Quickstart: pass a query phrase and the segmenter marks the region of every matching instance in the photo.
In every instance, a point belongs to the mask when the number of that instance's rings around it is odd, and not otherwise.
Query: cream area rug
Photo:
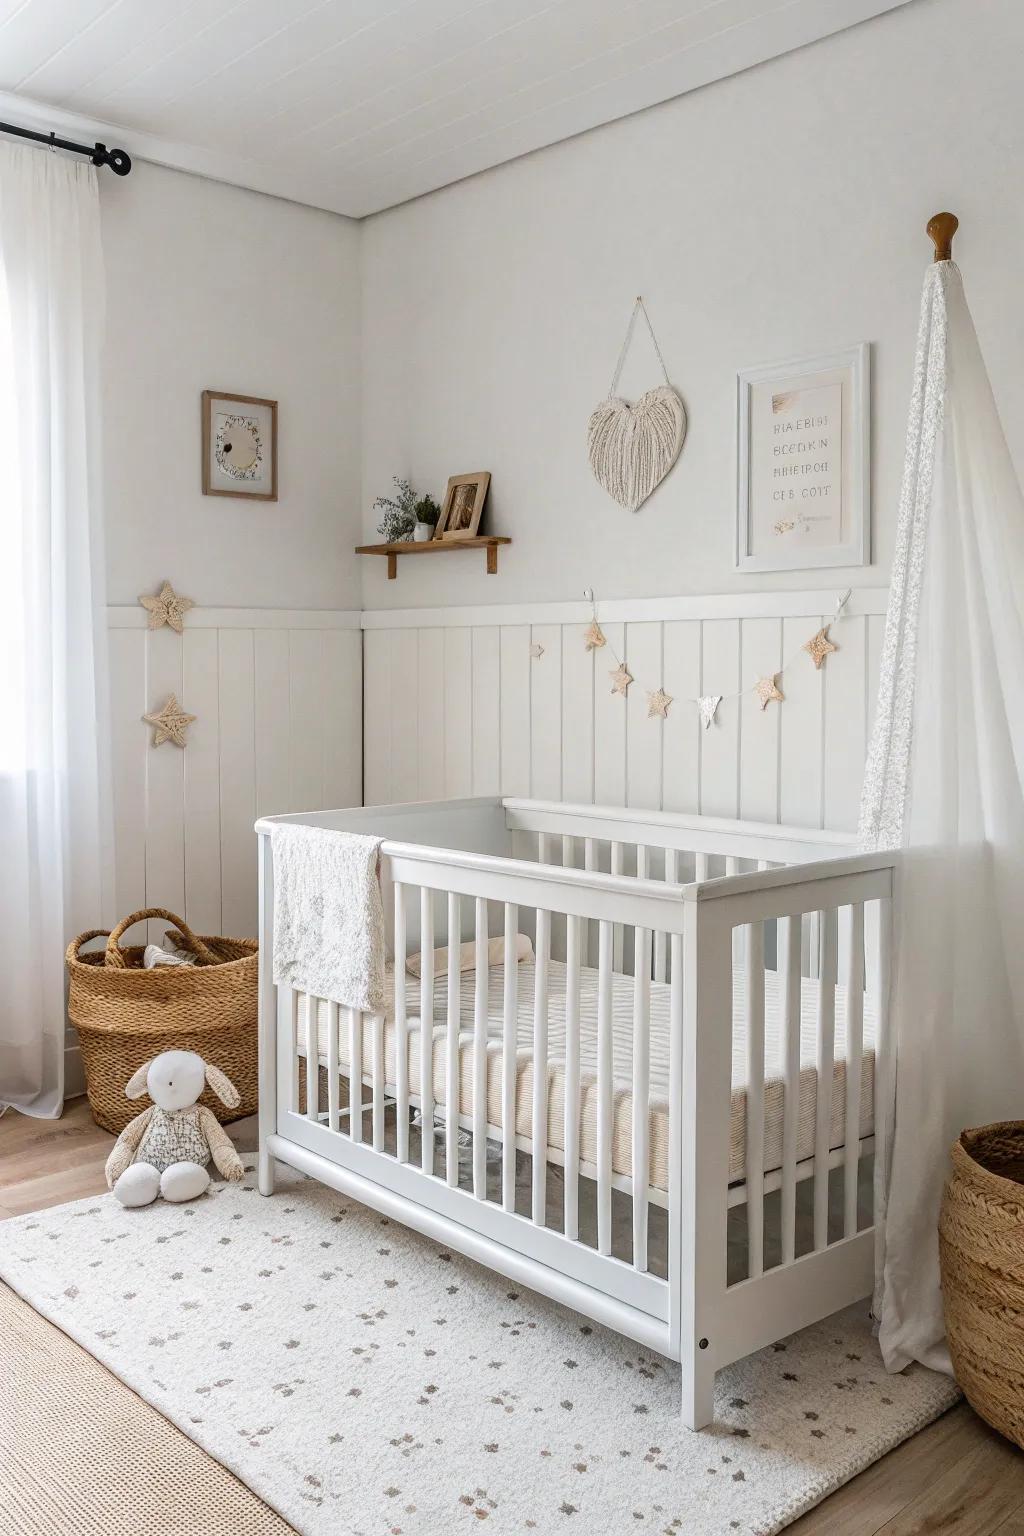
[[[95,1197],[0,1225],[0,1276],[307,1536],[430,1536],[485,1527],[493,1532],[685,1532],[687,1536],[769,1536],[951,1405],[958,1395],[950,1380],[922,1370],[886,1376],[863,1307],[850,1310],[719,1373],[714,1427],[693,1435],[678,1418],[679,1377],[676,1366],[296,1174],[283,1170],[275,1197],[259,1197],[248,1165],[244,1185],[216,1185],[194,1205],[125,1210],[110,1197]]]

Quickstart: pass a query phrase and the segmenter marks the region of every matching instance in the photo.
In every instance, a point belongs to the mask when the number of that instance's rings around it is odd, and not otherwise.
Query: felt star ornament
[[[723,696],[708,695],[701,697],[697,700],[701,719],[705,729],[709,728],[714,720]]]
[[[153,747],[157,747],[167,740],[180,747],[185,748],[188,727],[198,717],[184,712],[172,692],[161,710],[145,714],[143,720],[154,727]]]
[[[839,649],[828,637],[829,624],[818,631],[814,637],[804,644],[803,648],[812,659],[817,670],[821,669],[828,655],[835,652]]]
[[[585,648],[589,651],[605,646],[606,640],[598,623],[595,619],[589,627],[584,637]]]
[[[666,718],[673,699],[661,687],[659,689],[653,692],[648,691],[648,718],[659,717]]]
[[[621,663],[616,670],[612,671],[608,674],[612,680],[612,694],[626,696],[629,687],[634,679],[625,664]]]
[[[762,710],[766,709],[768,703],[774,700],[780,702],[784,701],[784,695],[778,688],[776,680],[777,674],[772,674],[759,679],[755,687],[754,691],[760,703]]]
[[[542,644],[534,642],[530,645],[529,652],[532,659],[540,659],[544,653],[544,648]]]
[[[140,595],[139,602],[148,612],[148,628],[153,631],[167,624],[178,634],[182,634],[184,614],[196,605],[191,599],[178,595],[169,582],[165,581],[158,593],[152,596]]]

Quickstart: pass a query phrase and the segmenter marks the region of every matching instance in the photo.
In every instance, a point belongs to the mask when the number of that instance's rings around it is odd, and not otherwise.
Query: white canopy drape
[[[99,340],[104,305],[96,168],[47,151],[0,144],[0,535],[5,577],[0,615],[0,924],[4,947],[3,983],[0,989],[0,1101],[39,1116],[59,1116],[63,1095],[65,1017],[63,951],[69,935],[100,923],[105,913],[110,840],[104,721],[103,543],[98,492]]]
[[[878,1167],[879,1242],[876,1305],[885,1364],[896,1371],[914,1359],[948,1372],[939,1281],[937,1219],[950,1146],[963,1127],[1020,1116],[1024,1107],[1024,682],[1024,506],[956,265],[937,261],[925,277],[894,564],[876,714],[862,797],[861,834],[866,846],[902,850],[890,1015],[897,1055],[893,1105],[880,1106],[892,1129]]]

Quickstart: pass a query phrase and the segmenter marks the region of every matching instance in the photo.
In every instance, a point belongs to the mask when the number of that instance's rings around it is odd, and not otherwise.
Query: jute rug
[[[105,1196],[7,1221],[0,1228],[0,1275],[308,1536],[428,1536],[485,1526],[493,1532],[685,1532],[687,1536],[769,1536],[951,1405],[958,1394],[948,1379],[917,1369],[895,1378],[885,1375],[863,1306],[850,1310],[719,1373],[714,1427],[692,1435],[679,1422],[677,1367],[297,1175],[286,1173],[270,1201],[254,1193],[251,1169],[243,1186],[217,1185],[195,1205],[127,1211]],[[161,1496],[150,1484],[148,1446],[134,1497],[140,1506]]]

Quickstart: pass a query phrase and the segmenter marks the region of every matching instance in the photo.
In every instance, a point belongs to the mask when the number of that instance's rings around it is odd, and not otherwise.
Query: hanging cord
[[[670,385],[669,375],[650,319],[643,302],[642,296],[637,295],[608,393],[609,400],[614,397],[632,338],[638,312],[642,313],[648,329],[655,351],[663,373],[666,385]]]

